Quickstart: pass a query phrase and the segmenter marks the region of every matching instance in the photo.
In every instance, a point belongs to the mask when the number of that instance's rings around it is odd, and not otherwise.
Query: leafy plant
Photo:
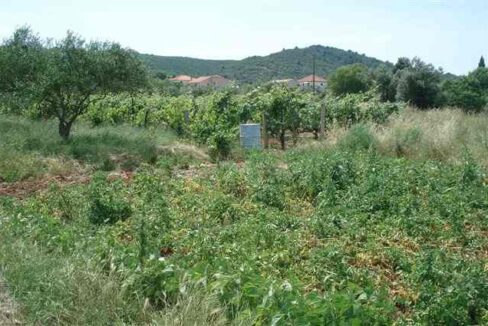
[[[129,203],[126,202],[123,196],[125,191],[125,187],[120,179],[116,179],[112,181],[108,181],[106,177],[103,173],[98,173],[94,175],[91,185],[90,183],[90,208],[89,221],[95,224],[112,224],[120,220],[128,219],[132,212]]]

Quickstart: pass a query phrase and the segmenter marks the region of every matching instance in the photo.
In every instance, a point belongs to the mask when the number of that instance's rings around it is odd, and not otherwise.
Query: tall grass
[[[456,164],[464,162],[467,156],[472,157],[475,161],[484,166],[488,166],[488,114],[467,114],[457,109],[448,109],[425,111],[420,111],[408,108],[397,115],[392,116],[389,122],[384,125],[368,125],[356,126],[349,130],[342,128],[334,128],[329,131],[326,143],[329,147],[340,144],[352,147],[363,146],[372,146],[380,153],[385,155],[412,159],[435,160]]]
[[[126,169],[132,169],[143,162],[154,164],[158,157],[158,148],[176,141],[174,135],[168,131],[160,129],[144,129],[127,126],[107,126],[92,128],[82,123],[75,125],[72,136],[68,142],[63,141],[57,133],[57,126],[55,121],[34,121],[12,116],[0,116],[0,180],[7,181],[14,181],[21,180],[47,173],[69,173],[83,165],[92,165],[99,169],[110,170],[120,167]]]

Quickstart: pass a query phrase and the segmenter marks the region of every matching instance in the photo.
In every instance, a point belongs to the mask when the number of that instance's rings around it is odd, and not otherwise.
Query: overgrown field
[[[10,196],[0,196],[0,269],[22,309],[24,320],[31,324],[97,325],[154,323],[172,325],[232,324],[237,325],[387,325],[392,324],[479,325],[488,323],[488,194],[486,125],[486,116],[467,116],[455,111],[410,112],[409,118],[399,115],[385,126],[357,125],[348,131],[330,130],[328,141],[287,151],[251,152],[240,162],[228,161],[212,164],[202,155],[156,150],[177,141],[169,135],[162,139],[122,126],[105,129],[81,129],[74,133],[72,142],[44,146],[50,136],[43,133],[49,126],[39,122],[32,128],[17,128],[11,118],[1,118],[2,138],[2,151],[41,159],[63,157],[78,164],[89,177],[85,183],[57,183],[21,199]],[[104,169],[105,156],[127,153],[139,159],[129,172],[120,173],[121,164]],[[402,123],[402,121],[431,121],[438,126],[452,120],[452,126],[435,134],[446,138],[436,139],[429,123]],[[104,153],[99,159],[72,154],[82,144],[87,146],[83,153]],[[2,165],[2,176],[22,164]],[[13,172],[8,182],[25,178],[25,173]],[[53,171],[45,169],[30,175],[39,177]],[[27,144],[38,138],[35,150]],[[150,159],[144,159],[148,153],[157,153]],[[80,136],[94,141],[78,141]]]

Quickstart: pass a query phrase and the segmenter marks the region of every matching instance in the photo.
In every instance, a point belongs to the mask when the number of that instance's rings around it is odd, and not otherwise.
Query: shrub
[[[368,126],[364,125],[354,125],[349,131],[346,136],[339,141],[338,146],[344,149],[354,151],[359,150],[363,150],[374,149],[376,145],[376,141],[374,136],[370,131]]]
[[[337,69],[332,75],[329,80],[329,86],[335,95],[342,95],[346,94],[355,93],[366,92],[369,88],[371,84],[371,80],[368,74],[367,67],[361,64],[354,64],[352,65],[344,66]]]
[[[211,159],[215,161],[226,160],[231,153],[232,147],[233,136],[223,131],[218,131],[210,136],[208,140],[209,152]]]
[[[118,179],[109,182],[103,173],[98,173],[94,175],[91,185],[90,183],[90,208],[89,221],[95,224],[112,224],[120,220],[123,220],[127,218],[131,215],[131,207],[124,197],[125,192],[125,188],[122,181]]]

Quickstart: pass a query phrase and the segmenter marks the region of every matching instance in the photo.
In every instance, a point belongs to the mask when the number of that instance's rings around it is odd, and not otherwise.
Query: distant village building
[[[222,88],[227,86],[231,84],[233,82],[232,81],[222,76],[218,75],[212,75],[210,76],[203,76],[195,78],[188,82],[189,85],[192,85],[200,87],[207,87]]]
[[[325,89],[327,85],[326,79],[323,78],[315,75],[315,79],[313,74],[299,79],[282,79],[272,80],[271,83],[285,85],[289,87],[299,86],[304,89],[312,89],[313,85],[314,83],[315,85],[315,89],[319,91],[321,91]]]
[[[272,83],[285,85],[289,87],[299,86],[298,85],[298,81],[295,79],[281,79],[277,80],[273,80],[271,81]]]
[[[323,78],[315,75],[309,75],[298,80],[298,83],[300,87],[305,88],[312,88],[315,83],[315,89],[318,90],[322,90],[326,88],[327,84],[326,80]]]
[[[232,81],[222,76],[218,75],[203,76],[194,78],[190,76],[184,75],[179,75],[174,77],[169,79],[169,80],[198,87],[207,87],[222,88],[231,84]]]
[[[177,82],[181,82],[185,84],[189,83],[193,78],[191,76],[185,75],[178,75],[172,78],[169,78],[169,80]]]

